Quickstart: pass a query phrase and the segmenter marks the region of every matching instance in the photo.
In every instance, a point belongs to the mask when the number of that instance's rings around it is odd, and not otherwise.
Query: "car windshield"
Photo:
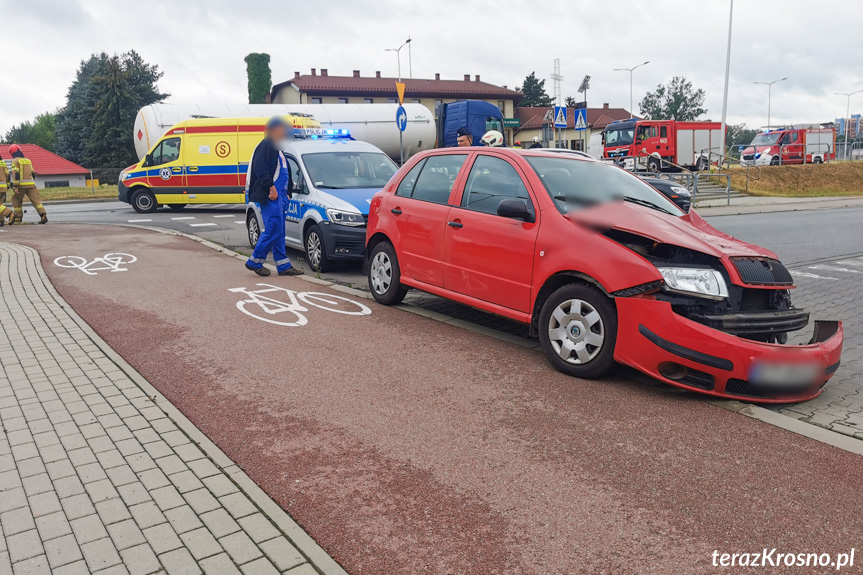
[[[557,157],[527,156],[527,160],[542,181],[547,191],[560,211],[565,214],[571,207],[591,206],[613,200],[621,199],[663,211],[675,216],[683,216],[679,208],[656,190],[637,177],[618,167],[599,162],[563,156]]]
[[[303,154],[302,158],[312,183],[317,189],[339,189],[382,188],[397,170],[397,166],[388,156],[381,152],[346,152],[327,152]]]
[[[605,142],[606,146],[611,146],[628,145],[633,143],[634,135],[634,126],[627,128],[607,129],[605,133]]]
[[[778,132],[771,133],[762,133],[755,136],[750,145],[751,146],[756,146],[771,145],[776,143],[781,134]]]

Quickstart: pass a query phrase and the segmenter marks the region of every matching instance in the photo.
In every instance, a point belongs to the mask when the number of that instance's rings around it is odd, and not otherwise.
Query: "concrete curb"
[[[346,571],[333,559],[277,504],[217,446],[205,435],[177,408],[169,401],[101,338],[75,311],[56,290],[44,270],[38,255],[36,259],[39,274],[43,279],[48,290],[57,303],[78,325],[97,347],[149,397],[153,398],[155,403],[213,462],[227,474],[258,508],[273,521],[289,540],[306,558],[314,569],[321,575],[348,575]]]
[[[808,423],[781,414],[752,404],[746,404],[732,400],[705,399],[703,400],[714,406],[741,414],[785,430],[852,453],[863,455],[863,441]],[[541,346],[537,343],[481,326],[405,303],[395,306],[400,309],[436,321],[478,333],[541,352]],[[186,238],[242,261],[246,261],[247,257],[212,242],[184,232],[160,228],[130,224],[97,224],[129,227]],[[363,299],[372,300],[371,294],[310,276],[304,275],[297,278]],[[275,271],[275,265],[265,264],[270,270]]]
[[[94,198],[88,199],[66,200],[46,200],[42,203],[49,205],[83,204],[92,203],[99,203],[116,202],[119,200],[115,197],[113,198]]]
[[[857,198],[837,200],[826,200],[822,202],[790,202],[786,204],[743,205],[719,206],[693,206],[701,217],[713,217],[773,213],[796,212],[863,207],[863,197]]]

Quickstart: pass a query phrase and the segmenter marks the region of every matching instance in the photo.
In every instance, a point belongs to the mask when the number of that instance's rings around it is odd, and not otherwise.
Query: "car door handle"
[[[198,167],[196,166],[190,166],[192,167],[188,167],[188,171],[192,172],[196,172],[198,171]]]
[[[463,224],[461,222],[457,221],[449,221],[448,224],[450,227],[457,228],[462,228],[463,226]]]
[[[396,215],[400,215],[402,214],[402,210],[398,208],[393,208],[395,209],[391,209],[391,213],[395,214]]]

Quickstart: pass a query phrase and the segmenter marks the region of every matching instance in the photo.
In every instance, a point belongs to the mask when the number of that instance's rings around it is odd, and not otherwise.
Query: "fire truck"
[[[831,128],[823,128],[818,125],[803,125],[768,129],[756,135],[752,142],[741,151],[741,164],[762,166],[790,164],[819,163],[835,159],[835,130]]]
[[[691,169],[704,170],[710,165],[710,152],[719,153],[722,143],[721,122],[700,121],[648,120],[630,119],[611,123],[607,127],[605,132],[603,157],[615,160],[628,170],[645,169],[654,172],[677,169],[676,166]]]

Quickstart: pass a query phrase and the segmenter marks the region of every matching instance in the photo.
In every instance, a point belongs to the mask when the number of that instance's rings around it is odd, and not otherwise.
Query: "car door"
[[[172,200],[176,202],[181,196],[185,190],[185,182],[182,139],[180,136],[166,138],[159,142],[148,156],[146,163],[148,184],[157,197],[157,201],[162,202]]]
[[[524,313],[530,312],[531,290],[535,247],[538,231],[538,224],[534,200],[528,190],[522,172],[508,160],[502,157],[479,153],[472,164],[457,206],[450,210],[444,239],[444,287],[449,290]],[[534,215],[533,222],[496,215],[502,200],[521,199]]]
[[[303,246],[302,229],[302,218],[305,211],[305,207],[310,191],[306,185],[302,172],[296,159],[292,155],[285,154],[287,162],[291,175],[291,197],[286,207],[286,239],[288,243],[297,246]]]
[[[432,155],[419,163],[403,178],[389,204],[399,237],[398,252],[402,273],[418,281],[438,287],[444,287],[443,268],[444,238],[453,187],[460,181],[462,168],[470,155],[465,153],[451,154]]]

